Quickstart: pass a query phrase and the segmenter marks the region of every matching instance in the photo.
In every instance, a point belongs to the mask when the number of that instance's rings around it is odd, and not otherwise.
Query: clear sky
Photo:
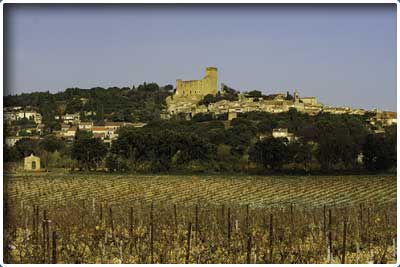
[[[82,88],[138,85],[144,82],[156,82],[161,85],[175,84],[175,79],[189,80],[202,78],[206,66],[218,66],[219,82],[240,90],[260,90],[266,93],[293,91],[297,89],[301,96],[317,96],[318,100],[327,105],[346,105],[356,108],[396,110],[396,8],[394,4],[348,5],[270,5],[134,5],[39,5],[5,4],[6,27],[5,44],[5,82],[6,94],[37,91],[60,91],[72,86]]]

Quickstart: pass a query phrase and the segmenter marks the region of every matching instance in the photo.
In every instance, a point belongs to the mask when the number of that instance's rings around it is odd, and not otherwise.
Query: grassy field
[[[195,176],[79,174],[52,173],[8,175],[5,186],[7,209],[6,242],[11,246],[6,255],[9,263],[44,263],[48,262],[71,263],[110,263],[114,262],[133,263],[316,263],[330,262],[363,263],[369,262],[382,263],[394,261],[394,240],[396,236],[396,176],[284,176],[274,177],[252,176],[211,176],[203,175]]]

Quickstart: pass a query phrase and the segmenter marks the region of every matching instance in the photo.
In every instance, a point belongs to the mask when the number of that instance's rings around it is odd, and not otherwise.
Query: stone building
[[[40,169],[40,158],[32,154],[29,156],[24,158],[24,170],[31,171],[39,171]]]
[[[56,121],[57,120],[61,120],[63,122],[61,123],[70,124],[79,124],[80,122],[80,114],[78,113],[68,114],[67,112],[67,114],[60,116],[55,116]]]
[[[167,112],[172,115],[180,113],[191,114],[196,108],[199,101],[205,96],[209,94],[216,95],[218,91],[217,86],[217,68],[213,67],[207,67],[205,73],[204,79],[198,80],[183,81],[180,79],[176,79],[176,89],[175,94],[166,98],[166,102],[168,107]]]
[[[180,79],[176,79],[176,91],[173,97],[195,97],[201,98],[209,94],[216,95],[218,90],[217,85],[217,68],[213,67],[207,67],[206,69],[204,78],[200,80],[183,81]]]
[[[28,119],[32,120],[37,124],[43,123],[42,122],[42,117],[40,113],[34,110],[27,110],[19,109],[15,109],[11,108],[4,108],[3,111],[3,117],[6,123],[11,124],[12,121],[15,121],[23,119]]]
[[[396,124],[397,124],[397,114],[396,112],[386,111],[380,111],[376,110],[374,116],[370,118],[369,122],[373,125],[379,125],[384,127],[389,126]]]
[[[79,130],[91,131],[93,127],[94,123],[92,121],[82,122],[83,121],[79,122],[78,126]]]
[[[77,130],[77,127],[75,126],[73,126],[69,128],[68,129],[67,131],[62,133],[63,137],[70,138],[72,139],[75,135]]]
[[[301,101],[306,104],[313,105],[317,105],[317,101],[316,97],[304,97],[300,98]]]
[[[287,138],[289,142],[292,142],[296,140],[296,138],[294,134],[293,133],[289,133],[287,128],[274,128],[272,132],[272,137],[277,138]]]
[[[236,111],[232,111],[228,112],[228,120],[230,121],[236,118],[237,118],[237,114]]]

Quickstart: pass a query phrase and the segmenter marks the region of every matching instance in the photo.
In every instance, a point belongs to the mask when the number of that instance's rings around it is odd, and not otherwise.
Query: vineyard
[[[326,177],[306,176],[302,177],[286,176],[272,177],[250,176],[206,176],[128,175],[43,173],[33,174],[8,175],[5,185],[5,262],[12,263],[383,263],[396,262],[396,178],[392,176],[356,176]]]

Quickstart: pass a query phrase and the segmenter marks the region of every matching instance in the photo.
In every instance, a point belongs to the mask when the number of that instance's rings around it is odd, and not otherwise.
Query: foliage
[[[128,166],[125,160],[119,156],[114,154],[110,154],[106,157],[105,164],[107,169],[112,172],[116,171],[121,172],[127,171],[128,170]]]
[[[298,140],[288,144],[288,149],[289,159],[289,163],[302,164],[305,170],[307,169],[308,164],[310,164],[312,160],[313,151],[313,147],[311,143],[306,142],[303,140]]]
[[[18,95],[9,95],[4,97],[4,106],[29,106],[38,107],[43,117],[46,132],[51,132],[60,128],[60,124],[55,120],[54,116],[69,113],[82,113],[92,111],[96,112],[96,121],[102,121],[108,119],[114,121],[124,121],[133,122],[137,121],[146,122],[158,119],[161,111],[166,104],[164,99],[172,93],[172,85],[161,87],[154,83],[144,83],[135,88],[121,87],[123,88],[111,87],[106,89],[101,87],[96,87],[89,89],[73,88],[69,88],[64,91],[53,94],[46,92],[25,93]],[[61,106],[66,106],[63,111]]]
[[[317,136],[316,140],[319,144],[318,148],[317,157],[322,166],[323,169],[329,169],[333,168],[335,164],[341,163],[348,168],[355,168],[357,158],[361,151],[363,142],[364,142],[367,131],[364,124],[359,120],[357,118],[346,116],[341,117],[341,120],[334,116],[327,116],[317,121]]]
[[[36,127],[36,124],[34,120],[32,119],[24,118],[22,118],[11,122],[11,126],[12,125],[20,126],[26,128],[31,128]]]
[[[41,140],[39,144],[40,148],[41,148],[46,151],[51,152],[59,151],[63,149],[65,145],[63,141],[55,136],[56,135],[47,135]]]
[[[254,98],[258,98],[262,97],[262,92],[257,90],[255,90],[247,92],[246,96],[249,97]]]
[[[78,131],[73,142],[71,154],[71,158],[77,160],[79,168],[87,170],[96,169],[96,168],[105,156],[107,152],[107,148],[105,144],[100,139],[91,137],[91,133],[83,131]]]
[[[371,134],[367,136],[367,137],[363,147],[363,158],[364,164],[366,169],[373,171],[383,171],[388,170],[396,166],[397,157],[396,140],[396,135],[387,134],[386,136],[381,134]]]
[[[3,149],[3,156],[4,162],[17,162],[20,158],[21,156],[19,151],[14,147],[4,146]]]
[[[198,122],[209,121],[213,120],[213,117],[211,113],[197,113],[199,114],[195,114],[192,119],[193,121]]]
[[[36,140],[28,138],[23,138],[19,140],[18,140],[15,145],[16,152],[18,159],[21,159],[28,156],[32,154],[38,154],[39,150],[39,142]]]
[[[215,103],[218,102],[222,100],[233,101],[237,101],[238,99],[239,92],[225,85],[224,86],[221,91],[222,92],[218,92],[215,96],[210,94],[207,95],[203,97],[203,99],[197,104],[201,105],[205,105],[207,106],[211,103]]]
[[[280,168],[284,163],[288,161],[289,153],[287,144],[288,142],[286,138],[264,138],[256,143],[251,149],[249,153],[250,158],[253,162],[262,164],[266,169],[271,169],[275,170]]]
[[[113,154],[118,155],[132,162],[136,169],[146,163],[150,163],[151,170],[156,172],[163,171],[168,171],[174,166],[183,166],[191,161],[198,160],[202,161],[209,160],[212,154],[213,146],[205,139],[201,138],[194,133],[184,132],[180,132],[170,129],[161,129],[155,130],[151,128],[141,128],[125,127],[120,129],[118,139],[112,144],[111,151]],[[156,127],[154,124],[150,127]]]

